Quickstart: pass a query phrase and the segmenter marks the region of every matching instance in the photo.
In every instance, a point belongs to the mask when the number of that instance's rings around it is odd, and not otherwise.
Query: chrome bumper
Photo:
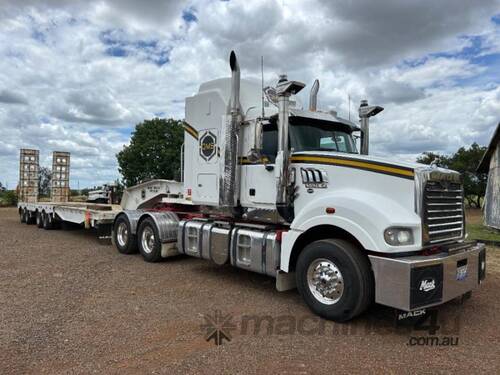
[[[476,288],[485,277],[485,245],[481,243],[469,243],[448,251],[429,256],[413,256],[397,258],[391,258],[369,255],[370,260],[374,274],[375,284],[375,302],[407,311],[439,305],[462,295]]]

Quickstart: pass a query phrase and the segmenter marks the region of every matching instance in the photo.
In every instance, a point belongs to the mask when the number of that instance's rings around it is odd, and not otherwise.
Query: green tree
[[[13,206],[17,205],[18,199],[16,191],[12,190],[0,190],[0,206]]]
[[[461,147],[453,155],[448,156],[431,152],[425,152],[417,158],[417,162],[425,164],[434,164],[437,166],[457,171],[461,173],[463,178],[464,192],[465,199],[470,206],[475,206],[480,208],[482,199],[484,198],[487,180],[487,174],[476,172],[476,168],[485,152],[487,147],[480,146],[474,142],[469,148]]]
[[[449,158],[445,155],[440,154],[431,152],[424,152],[423,154],[418,157],[417,158],[417,162],[420,163],[429,165],[431,164],[435,165],[439,167],[447,168],[449,164]]]
[[[485,194],[487,182],[487,173],[477,173],[476,169],[488,147],[479,146],[477,143],[474,143],[468,148],[461,147],[450,159],[449,168],[458,171],[462,174],[463,178],[465,197],[470,206],[474,205],[479,209],[481,206],[481,202]]]
[[[130,144],[126,146],[116,155],[119,166],[119,171],[123,178],[123,183],[127,186],[131,186],[143,181],[156,178],[173,179],[178,178],[180,174],[180,153],[183,140],[183,122],[175,119],[164,119],[154,118],[137,124],[131,138]]]

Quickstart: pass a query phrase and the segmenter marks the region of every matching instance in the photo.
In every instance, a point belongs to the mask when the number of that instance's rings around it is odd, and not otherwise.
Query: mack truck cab
[[[460,174],[453,171],[369,155],[369,119],[384,109],[362,100],[359,109],[359,124],[340,118],[335,111],[321,111],[316,108],[319,80],[312,85],[308,107],[304,109],[297,95],[306,85],[281,75],[275,87],[263,87],[258,83],[241,79],[237,57],[232,51],[230,58],[231,78],[223,78],[203,83],[196,94],[186,99],[185,136],[182,154],[183,182],[164,181],[160,189],[166,189],[164,198],[138,210],[126,210],[115,219],[114,241],[121,252],[130,253],[138,249],[148,262],[180,253],[268,275],[275,278],[278,291],[297,288],[307,305],[318,315],[336,321],[347,321],[362,313],[373,302],[408,311],[435,306],[469,293],[481,283],[485,276],[485,245],[466,241],[463,190]],[[354,134],[360,134],[360,151],[356,146]]]

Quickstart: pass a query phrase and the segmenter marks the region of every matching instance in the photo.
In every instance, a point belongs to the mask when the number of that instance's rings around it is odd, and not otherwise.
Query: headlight
[[[389,245],[396,246],[410,245],[414,244],[413,232],[410,228],[396,227],[385,229],[384,234],[384,239]]]

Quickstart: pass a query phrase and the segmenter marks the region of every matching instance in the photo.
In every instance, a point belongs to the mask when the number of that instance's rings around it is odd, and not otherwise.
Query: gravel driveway
[[[275,290],[273,279],[229,267],[218,267],[199,259],[179,257],[156,264],[145,263],[139,255],[121,255],[112,246],[100,244],[91,230],[46,231],[19,222],[16,209],[0,209],[0,373],[163,373],[267,373],[282,374],[382,372],[399,373],[430,373],[466,371],[498,373],[500,364],[500,248],[488,248],[488,268],[486,283],[462,305],[454,301],[438,309],[437,324],[441,326],[434,336],[427,331],[394,326],[393,311],[376,305],[355,321],[342,325],[320,320],[309,311],[295,291],[280,293]]]

